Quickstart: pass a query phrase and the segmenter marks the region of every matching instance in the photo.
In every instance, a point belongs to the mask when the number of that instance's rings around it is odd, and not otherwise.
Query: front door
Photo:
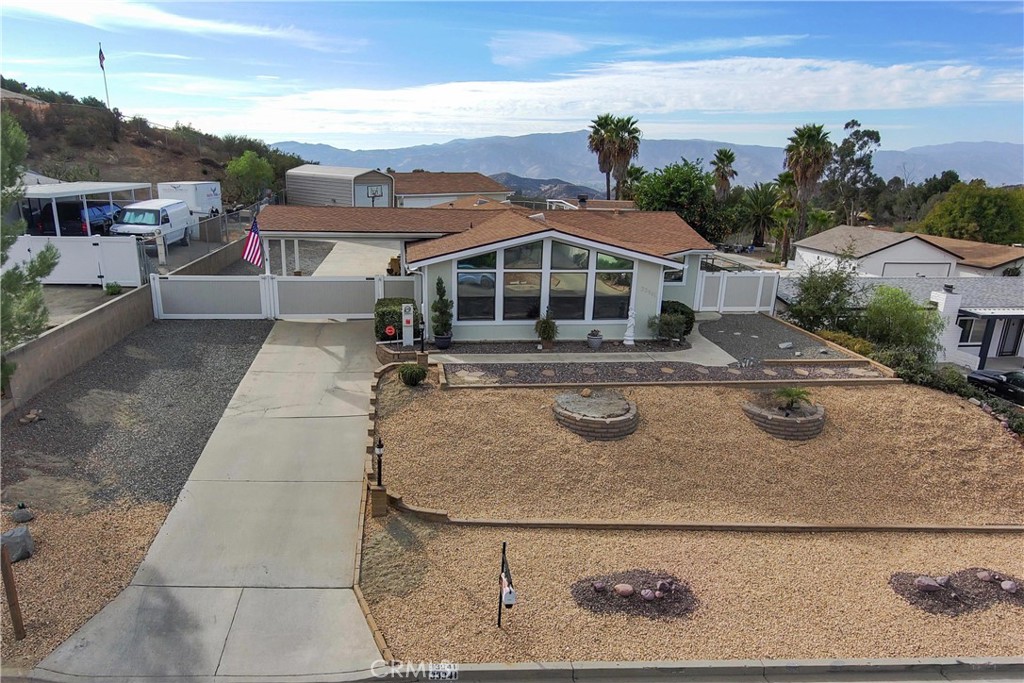
[[[1015,355],[1020,344],[1022,333],[1022,328],[1024,328],[1024,319],[1018,318],[1004,320],[1003,328],[998,349],[998,356],[1011,356]]]

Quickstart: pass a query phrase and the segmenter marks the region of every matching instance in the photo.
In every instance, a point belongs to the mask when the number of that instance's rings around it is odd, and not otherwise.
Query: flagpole
[[[101,59],[101,70],[103,73],[104,84],[107,104],[108,110],[110,109],[110,105],[109,92],[107,84],[107,80],[105,71],[105,67],[103,62]],[[101,56],[102,54],[102,45],[103,44],[99,43],[99,48]]]

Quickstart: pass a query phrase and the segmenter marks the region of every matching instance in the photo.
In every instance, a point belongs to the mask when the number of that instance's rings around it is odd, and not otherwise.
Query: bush
[[[875,351],[875,346],[870,341],[853,335],[838,331],[822,329],[815,332],[818,336],[841,346],[849,350],[864,356],[871,356]]]
[[[788,316],[799,326],[807,330],[826,329],[840,329],[844,318],[848,315],[858,293],[856,266],[848,259],[843,257],[833,264],[813,264],[797,278],[797,294],[788,311]]]
[[[919,306],[907,292],[896,287],[880,286],[874,290],[857,326],[862,336],[880,347],[912,350],[929,363],[934,360],[940,346],[938,339],[944,323],[936,310]]]
[[[448,336],[452,334],[453,307],[453,303],[448,297],[443,279],[439,276],[436,281],[435,286],[436,299],[431,303],[432,318],[431,322],[434,336]]]
[[[788,410],[793,410],[801,403],[810,403],[810,392],[804,388],[796,387],[783,387],[774,392],[775,397],[784,403],[784,407]]]
[[[112,296],[116,296],[122,293],[123,289],[122,284],[115,282],[109,282],[104,285],[104,290],[107,295]]]
[[[693,310],[684,303],[675,301],[663,301],[661,307],[661,315],[678,315],[683,316],[684,322],[682,336],[676,337],[672,337],[681,339],[692,332],[695,321],[695,314]]]
[[[374,331],[376,339],[380,341],[392,340],[401,336],[402,322],[402,304],[413,304],[415,309],[415,301],[411,298],[393,297],[379,299],[374,305]],[[414,329],[418,330],[422,317],[417,309],[414,315]],[[385,333],[385,328],[390,325],[396,328],[396,337],[388,337]]]
[[[427,369],[424,367],[415,363],[406,363],[399,366],[398,371],[399,377],[404,384],[408,386],[416,386],[420,384],[426,379],[427,373]]]
[[[550,309],[548,309],[543,317],[538,319],[535,323],[535,332],[542,341],[552,342],[557,338],[559,331],[557,323],[552,316]]]
[[[912,383],[924,385],[928,377],[934,370],[932,361],[923,357],[913,349],[905,348],[884,348],[875,351],[870,357],[874,360],[892,369],[898,377]]]

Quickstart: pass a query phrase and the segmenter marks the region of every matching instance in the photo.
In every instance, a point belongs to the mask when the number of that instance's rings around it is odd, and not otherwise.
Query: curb
[[[768,315],[762,312],[760,314],[778,322],[797,332],[807,335],[819,341],[822,345],[844,354],[849,355],[856,359],[864,361],[888,377],[895,378],[895,371],[884,365],[833,342],[820,337],[812,332],[803,329],[787,321],[780,317]]]
[[[577,382],[560,384],[554,383],[537,383],[533,384],[521,383],[495,384],[449,384],[443,388],[458,389],[522,389],[545,388],[590,387],[685,386],[737,388],[757,389],[762,387],[793,386],[860,386],[887,385],[897,383],[902,384],[904,380],[893,377],[880,377],[876,378],[796,379],[774,380],[700,380],[647,382],[633,381],[611,382]]]

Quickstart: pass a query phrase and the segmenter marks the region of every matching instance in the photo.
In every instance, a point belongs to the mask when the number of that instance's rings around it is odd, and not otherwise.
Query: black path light
[[[374,449],[376,460],[376,483],[378,487],[382,487],[382,460],[384,444],[379,434],[378,434]]]

